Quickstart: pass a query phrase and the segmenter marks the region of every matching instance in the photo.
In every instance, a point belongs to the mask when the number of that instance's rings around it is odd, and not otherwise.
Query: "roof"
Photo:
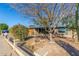
[[[48,27],[30,27],[27,29],[36,29],[43,28],[41,29],[46,28],[50,28]],[[62,26],[60,27],[55,27],[58,28],[68,28],[63,26]],[[51,28],[53,28],[52,26]]]

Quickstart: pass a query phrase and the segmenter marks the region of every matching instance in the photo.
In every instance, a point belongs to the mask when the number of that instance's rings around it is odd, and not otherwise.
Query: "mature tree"
[[[18,24],[20,25],[15,25],[10,29],[10,33],[16,38],[14,39],[20,39],[20,41],[24,41],[25,37],[26,38],[28,34],[27,32],[28,32],[25,26],[23,25]]]
[[[4,23],[1,23],[0,25],[0,29],[3,30],[7,30],[8,29],[8,25]]]
[[[54,4],[49,3],[51,4],[46,3],[48,4],[44,4],[40,3],[42,4],[11,4],[12,7],[18,11],[23,13],[25,16],[29,16],[32,17],[32,18],[35,23],[36,24],[41,26],[39,27],[43,27],[47,28],[47,26],[49,30],[45,30],[49,33],[50,37],[50,40],[52,40],[52,31],[55,31],[55,29],[59,24],[61,22],[62,18],[68,16],[69,14],[70,16],[72,12],[71,11],[73,7],[73,4],[56,4],[58,3]],[[53,28],[53,29],[52,30],[52,28]]]
[[[8,30],[8,26],[9,27],[7,24],[3,23],[1,23],[0,26],[0,32],[1,34],[2,30]]]

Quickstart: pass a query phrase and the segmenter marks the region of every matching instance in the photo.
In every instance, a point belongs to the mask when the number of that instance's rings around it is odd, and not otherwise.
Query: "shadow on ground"
[[[28,40],[35,37],[33,36],[29,36],[24,39],[26,40]]]
[[[11,37],[9,37],[9,41],[12,43],[14,43],[13,40],[13,38]]]
[[[38,39],[36,38],[45,39],[50,39],[46,36],[42,36],[38,35],[39,36],[29,36],[25,38],[25,40],[29,40],[30,39],[35,38]]]
[[[79,56],[79,50],[77,50],[77,49],[73,47],[69,44],[61,40],[55,42],[62,47],[72,56]]]

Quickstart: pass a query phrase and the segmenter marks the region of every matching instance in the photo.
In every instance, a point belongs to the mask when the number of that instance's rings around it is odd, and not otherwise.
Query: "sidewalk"
[[[3,37],[0,36],[0,56],[18,56],[16,52],[11,48],[11,45],[10,47],[6,41],[5,41]]]

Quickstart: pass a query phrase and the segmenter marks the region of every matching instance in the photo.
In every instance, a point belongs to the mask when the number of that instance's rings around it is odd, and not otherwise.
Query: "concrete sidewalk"
[[[7,42],[6,42],[2,36],[0,36],[0,56],[18,56],[16,52],[10,47],[12,46],[9,46]]]

